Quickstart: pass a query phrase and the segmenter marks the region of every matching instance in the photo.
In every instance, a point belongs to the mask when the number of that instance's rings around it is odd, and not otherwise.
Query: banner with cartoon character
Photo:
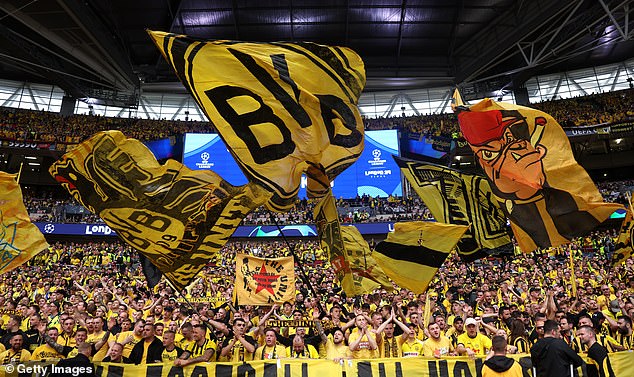
[[[622,206],[617,204],[603,202],[602,197],[587,173],[574,159],[568,138],[559,124],[549,114],[526,107],[486,99],[470,107],[456,106],[460,128],[489,180],[494,193],[510,220],[513,231],[521,249],[526,252],[541,248],[555,247],[568,242],[574,238],[584,236]]]

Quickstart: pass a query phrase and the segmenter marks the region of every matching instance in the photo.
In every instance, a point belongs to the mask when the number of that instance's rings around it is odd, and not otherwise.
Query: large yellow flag
[[[508,229],[506,216],[495,199],[490,186],[485,177],[476,175],[466,174],[444,166],[394,157],[409,183],[430,210],[433,216],[438,222],[457,225],[471,225],[458,243],[458,253],[463,260],[470,262],[490,255],[513,254],[513,247]]]
[[[0,274],[10,271],[23,264],[40,252],[49,247],[44,237],[37,227],[31,223],[29,216],[23,202],[22,194],[19,186],[15,179],[15,175],[0,171]]]
[[[399,286],[410,290],[417,294],[425,291],[433,277],[444,262],[459,240],[468,228],[468,226],[416,221],[418,222],[403,222],[394,224],[394,232],[389,233],[387,239],[377,244],[372,255],[384,272]]]
[[[382,286],[391,290],[392,286],[384,273],[371,256],[369,246],[355,226],[340,226],[338,215],[333,196],[329,194],[322,198],[314,210],[314,217],[322,247],[329,255],[330,262],[344,291],[349,295],[354,296],[369,293]]]
[[[145,255],[179,290],[183,289],[227,241],[246,214],[264,203],[271,196],[260,187],[250,183],[239,187],[232,186],[215,173],[206,170],[192,171],[172,159],[161,166],[147,147],[137,140],[126,138],[120,131],[107,131],[98,133],[82,143],[51,166],[50,173],[70,192],[73,197],[94,213],[99,215],[123,240]]]
[[[293,257],[271,258],[260,258],[244,254],[236,254],[236,278],[234,288],[237,298],[238,305],[271,305],[275,303],[294,302],[296,294],[295,287],[295,281],[294,262]]]
[[[585,235],[610,216],[620,205],[603,202],[601,195],[586,172],[574,159],[568,138],[559,124],[549,114],[530,108],[486,99],[467,108],[457,108],[460,128],[488,178],[494,193],[503,210],[507,213],[520,248],[526,252],[541,248],[555,247],[568,242],[574,238]]]
[[[252,43],[232,41],[204,41],[180,35],[149,31],[150,36],[215,127],[249,180],[264,186],[275,195],[266,204],[271,210],[284,211],[291,208],[299,188],[302,173],[307,172],[309,197],[322,197],[328,192],[330,181],[348,166],[355,162],[363,149],[363,123],[356,104],[365,85],[365,70],[361,58],[349,48],[324,46],[312,43]]]

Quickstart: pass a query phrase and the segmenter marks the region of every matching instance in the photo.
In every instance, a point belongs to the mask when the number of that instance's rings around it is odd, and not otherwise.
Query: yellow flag
[[[349,295],[354,296],[371,292],[381,286],[391,290],[392,286],[385,274],[371,257],[369,247],[357,229],[352,226],[340,226],[339,220],[332,193],[320,200],[314,211],[314,217],[321,243],[322,249],[328,253],[331,264],[344,291]]]
[[[620,232],[615,245],[615,250],[612,259],[612,265],[615,266],[624,262],[631,257],[634,251],[634,229],[633,212],[630,206],[626,212],[626,216],[622,224]]]
[[[445,224],[434,222],[416,221],[418,222],[402,222],[394,224],[394,232],[389,233],[387,239],[377,244],[372,255],[384,272],[399,286],[410,290],[417,294],[425,291],[436,273],[469,226]]]
[[[464,110],[458,109],[458,119],[461,130],[488,178],[494,193],[502,208],[507,213],[520,248],[527,253],[539,248],[555,247],[588,233],[622,206],[604,202],[599,192],[586,172],[574,159],[568,138],[559,124],[549,114],[530,108],[486,99]]]
[[[572,297],[576,297],[577,293],[577,283],[575,270],[574,261],[574,250],[570,249],[569,252],[569,266],[570,270],[571,288]]]
[[[271,305],[275,303],[291,302],[295,302],[295,283],[294,262],[293,257],[273,258],[260,258],[244,254],[236,254],[236,278],[234,288],[237,299],[239,305]]]
[[[365,70],[361,58],[349,48],[324,46],[312,43],[252,43],[232,41],[205,41],[168,33],[149,31],[150,36],[215,127],[249,180],[267,188],[273,195],[266,207],[278,211],[285,211],[291,208],[300,186],[301,175],[305,171],[308,179],[307,189],[309,197],[323,197],[329,190],[329,184],[337,174],[356,161],[363,149],[363,124],[357,105],[359,97],[365,85]]]
[[[463,260],[470,262],[490,255],[513,254],[513,247],[508,229],[506,216],[495,199],[490,186],[485,177],[462,173],[444,166],[394,157],[402,172],[413,188],[429,209],[436,221],[443,223],[459,225],[471,225],[458,243],[458,253]]]
[[[51,166],[50,173],[70,192],[73,197],[94,213],[99,215],[123,240],[142,253],[181,291],[187,285],[209,260],[227,241],[246,214],[264,203],[271,196],[252,183],[238,187],[232,186],[215,173],[206,170],[192,171],[172,159],[161,166],[147,147],[137,140],[126,138],[120,131],[107,131],[98,133],[82,143]]]
[[[10,271],[23,264],[40,252],[49,247],[44,237],[37,227],[31,223],[29,216],[23,202],[22,194],[19,186],[15,179],[15,175],[0,171],[0,274]]]

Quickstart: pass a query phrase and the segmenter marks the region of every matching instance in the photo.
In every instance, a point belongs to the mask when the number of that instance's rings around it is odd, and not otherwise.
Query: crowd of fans
[[[460,355],[472,357],[494,356],[499,337],[505,338],[505,353],[529,354],[532,345],[548,333],[562,339],[577,353],[587,352],[587,342],[580,330],[591,331],[597,342],[609,352],[632,349],[633,342],[631,318],[634,314],[634,259],[629,259],[621,265],[610,267],[613,233],[595,233],[558,249],[518,255],[506,260],[490,258],[466,264],[454,253],[440,268],[426,292],[418,294],[396,286],[355,297],[346,294],[339,285],[325,253],[316,241],[230,241],[183,292],[176,292],[164,280],[150,290],[140,270],[136,252],[120,242],[56,243],[22,268],[0,276],[0,305],[2,309],[2,329],[0,363],[72,357],[81,353],[92,360],[140,364],[158,362],[186,365],[207,361],[244,361],[277,358],[325,358],[334,360],[425,356],[439,358]],[[235,306],[232,298],[236,252],[265,257],[296,255],[296,270],[303,267],[308,279],[297,279],[295,301],[272,306],[255,307],[247,305]],[[575,268],[568,263],[571,252]]]
[[[56,113],[10,108],[0,108],[0,139],[9,140],[57,143],[78,143],[99,131],[117,129],[129,136],[143,141],[154,140],[190,132],[205,133],[216,132],[212,123],[206,122],[157,120],[106,117],[90,115],[77,115],[63,116]],[[549,101],[533,104],[531,106],[549,113],[564,127],[579,127],[634,119],[634,90],[628,90],[597,94],[587,96]],[[398,129],[405,133],[428,136],[461,137],[457,120],[454,114],[433,114],[417,116],[398,116],[386,118],[364,119],[365,128],[369,130]]]
[[[352,199],[338,199],[337,204],[341,223],[395,222],[405,221],[429,220],[433,218],[429,210],[418,196],[414,193],[409,197],[402,197],[390,196],[386,198],[372,197],[366,195]],[[98,216],[91,213],[84,208],[76,201],[62,187],[31,186],[22,188],[24,201],[32,221],[47,222],[78,223],[104,223]],[[317,202],[313,200],[298,199],[292,209],[286,213],[273,213],[262,206],[246,216],[242,223],[244,225],[272,225],[276,223],[284,225],[314,223],[313,212]],[[629,180],[598,183],[598,187],[605,201],[623,204],[627,204],[625,193],[634,190],[634,180]]]

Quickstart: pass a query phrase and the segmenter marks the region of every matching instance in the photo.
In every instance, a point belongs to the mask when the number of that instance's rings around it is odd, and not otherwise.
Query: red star
[[[259,273],[253,275],[253,279],[257,282],[256,294],[263,290],[267,291],[272,295],[274,295],[273,285],[272,284],[277,281],[280,275],[275,275],[271,273],[267,273],[266,268],[265,270],[265,265],[262,265]]]

